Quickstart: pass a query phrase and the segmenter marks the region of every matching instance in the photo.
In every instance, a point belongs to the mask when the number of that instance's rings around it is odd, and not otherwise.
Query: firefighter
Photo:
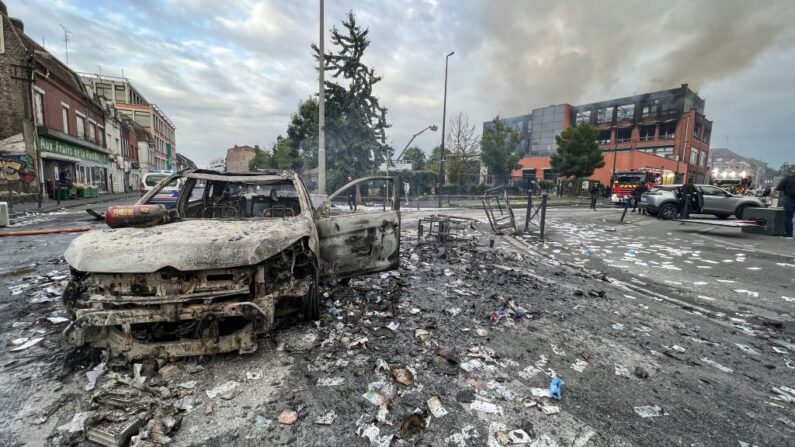
[[[682,188],[682,192],[680,214],[682,218],[688,218],[690,213],[693,209],[692,205],[694,201],[697,203],[697,191],[693,182],[692,178],[689,177],[685,184]],[[692,202],[686,205],[688,199]],[[686,207],[688,212],[685,216],[685,211]]]
[[[632,212],[635,213],[643,193],[649,191],[645,183],[641,183],[633,190],[633,208]],[[641,207],[641,213],[646,214],[645,208]]]

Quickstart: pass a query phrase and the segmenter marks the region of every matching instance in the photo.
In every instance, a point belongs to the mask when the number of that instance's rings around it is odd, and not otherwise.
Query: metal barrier
[[[487,190],[482,199],[483,207],[491,227],[495,234],[502,234],[502,230],[506,229],[510,229],[513,234],[517,233],[515,221],[515,217],[508,198],[507,192],[504,187],[498,187]],[[495,212],[495,205],[500,214],[498,216]]]
[[[533,218],[540,214],[538,221],[540,239],[544,240],[546,210],[548,199],[548,194],[544,192],[541,196],[541,202],[538,206],[534,206],[533,203],[532,191],[528,191],[528,195],[527,210],[525,222],[524,233],[529,235],[530,231],[530,224],[533,223]]]

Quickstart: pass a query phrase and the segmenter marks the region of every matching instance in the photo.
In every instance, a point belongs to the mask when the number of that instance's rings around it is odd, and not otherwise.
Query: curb
[[[13,219],[25,214],[26,213],[48,213],[64,209],[74,208],[85,205],[90,205],[103,203],[121,199],[125,199],[140,196],[137,192],[124,195],[115,195],[111,197],[97,197],[97,200],[81,202],[76,202],[62,201],[61,205],[38,208],[34,208],[20,211],[15,210],[11,213],[10,218]]]

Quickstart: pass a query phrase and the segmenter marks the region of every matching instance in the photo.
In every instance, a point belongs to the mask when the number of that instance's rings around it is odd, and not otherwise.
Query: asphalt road
[[[326,288],[322,320],[316,324],[287,321],[252,356],[226,355],[176,362],[166,385],[173,390],[185,388],[177,383],[194,382],[195,409],[185,413],[181,429],[172,435],[176,445],[376,445],[361,436],[395,437],[390,445],[497,446],[496,431],[522,428],[534,438],[532,446],[682,445],[687,446],[790,445],[795,433],[795,405],[777,399],[772,388],[795,387],[793,357],[793,260],[785,241],[632,215],[621,225],[617,209],[550,208],[546,240],[491,235],[481,209],[403,210],[401,268],[391,274],[366,276],[346,287],[335,285]],[[64,315],[57,297],[35,303],[41,292],[15,291],[20,285],[37,282],[33,289],[57,288],[68,269],[59,258],[76,233],[3,239],[0,263],[0,340],[7,345],[16,337],[44,337],[41,343],[18,353],[0,349],[0,416],[5,422],[0,431],[1,445],[38,445],[64,443],[65,431],[57,429],[91,407],[85,374],[98,360],[68,358],[58,341],[60,326],[45,319]],[[445,248],[417,241],[416,219],[436,212],[481,219],[480,230],[470,232],[477,242]],[[26,216],[11,229],[103,226],[79,209],[59,213]],[[402,427],[415,411],[427,412],[426,400],[437,394],[449,413],[405,434]],[[415,370],[414,384],[399,386],[377,368],[379,359]],[[472,371],[437,364],[439,347],[448,347],[461,363],[477,357],[484,365]],[[550,373],[566,380],[561,401],[532,396],[536,389],[549,387]],[[489,316],[510,300],[532,317],[489,322]],[[239,382],[239,394],[230,400],[208,397],[204,392],[232,380]],[[396,388],[383,414],[362,396],[368,391],[386,390]],[[300,413],[296,425],[280,426],[274,419],[287,408]],[[337,416],[332,426],[317,425],[313,420],[333,410]],[[113,365],[112,371],[132,375],[130,365]],[[538,407],[557,406],[560,414],[545,414]],[[340,317],[329,316],[330,307],[337,307]],[[426,330],[427,338],[417,337],[418,329]],[[367,337],[366,347],[354,343]]]

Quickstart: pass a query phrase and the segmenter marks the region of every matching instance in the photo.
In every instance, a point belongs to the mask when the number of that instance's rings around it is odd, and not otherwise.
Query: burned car
[[[300,312],[308,321],[319,318],[318,286],[321,282],[398,268],[399,261],[400,219],[398,192],[391,177],[369,177],[350,182],[314,209],[310,195],[298,175],[288,172],[230,173],[193,169],[168,176],[134,205],[109,208],[104,218],[110,229],[94,230],[75,239],[64,253],[72,275],[62,298],[72,320],[64,334],[68,345],[79,346],[87,344],[130,359],[149,357],[179,357],[235,351],[246,354],[257,350],[257,336],[271,330],[276,316]],[[174,208],[152,203],[159,190],[177,180],[183,184]],[[359,201],[360,207],[337,206],[336,200]],[[380,192],[384,197],[374,199],[369,195]]]

